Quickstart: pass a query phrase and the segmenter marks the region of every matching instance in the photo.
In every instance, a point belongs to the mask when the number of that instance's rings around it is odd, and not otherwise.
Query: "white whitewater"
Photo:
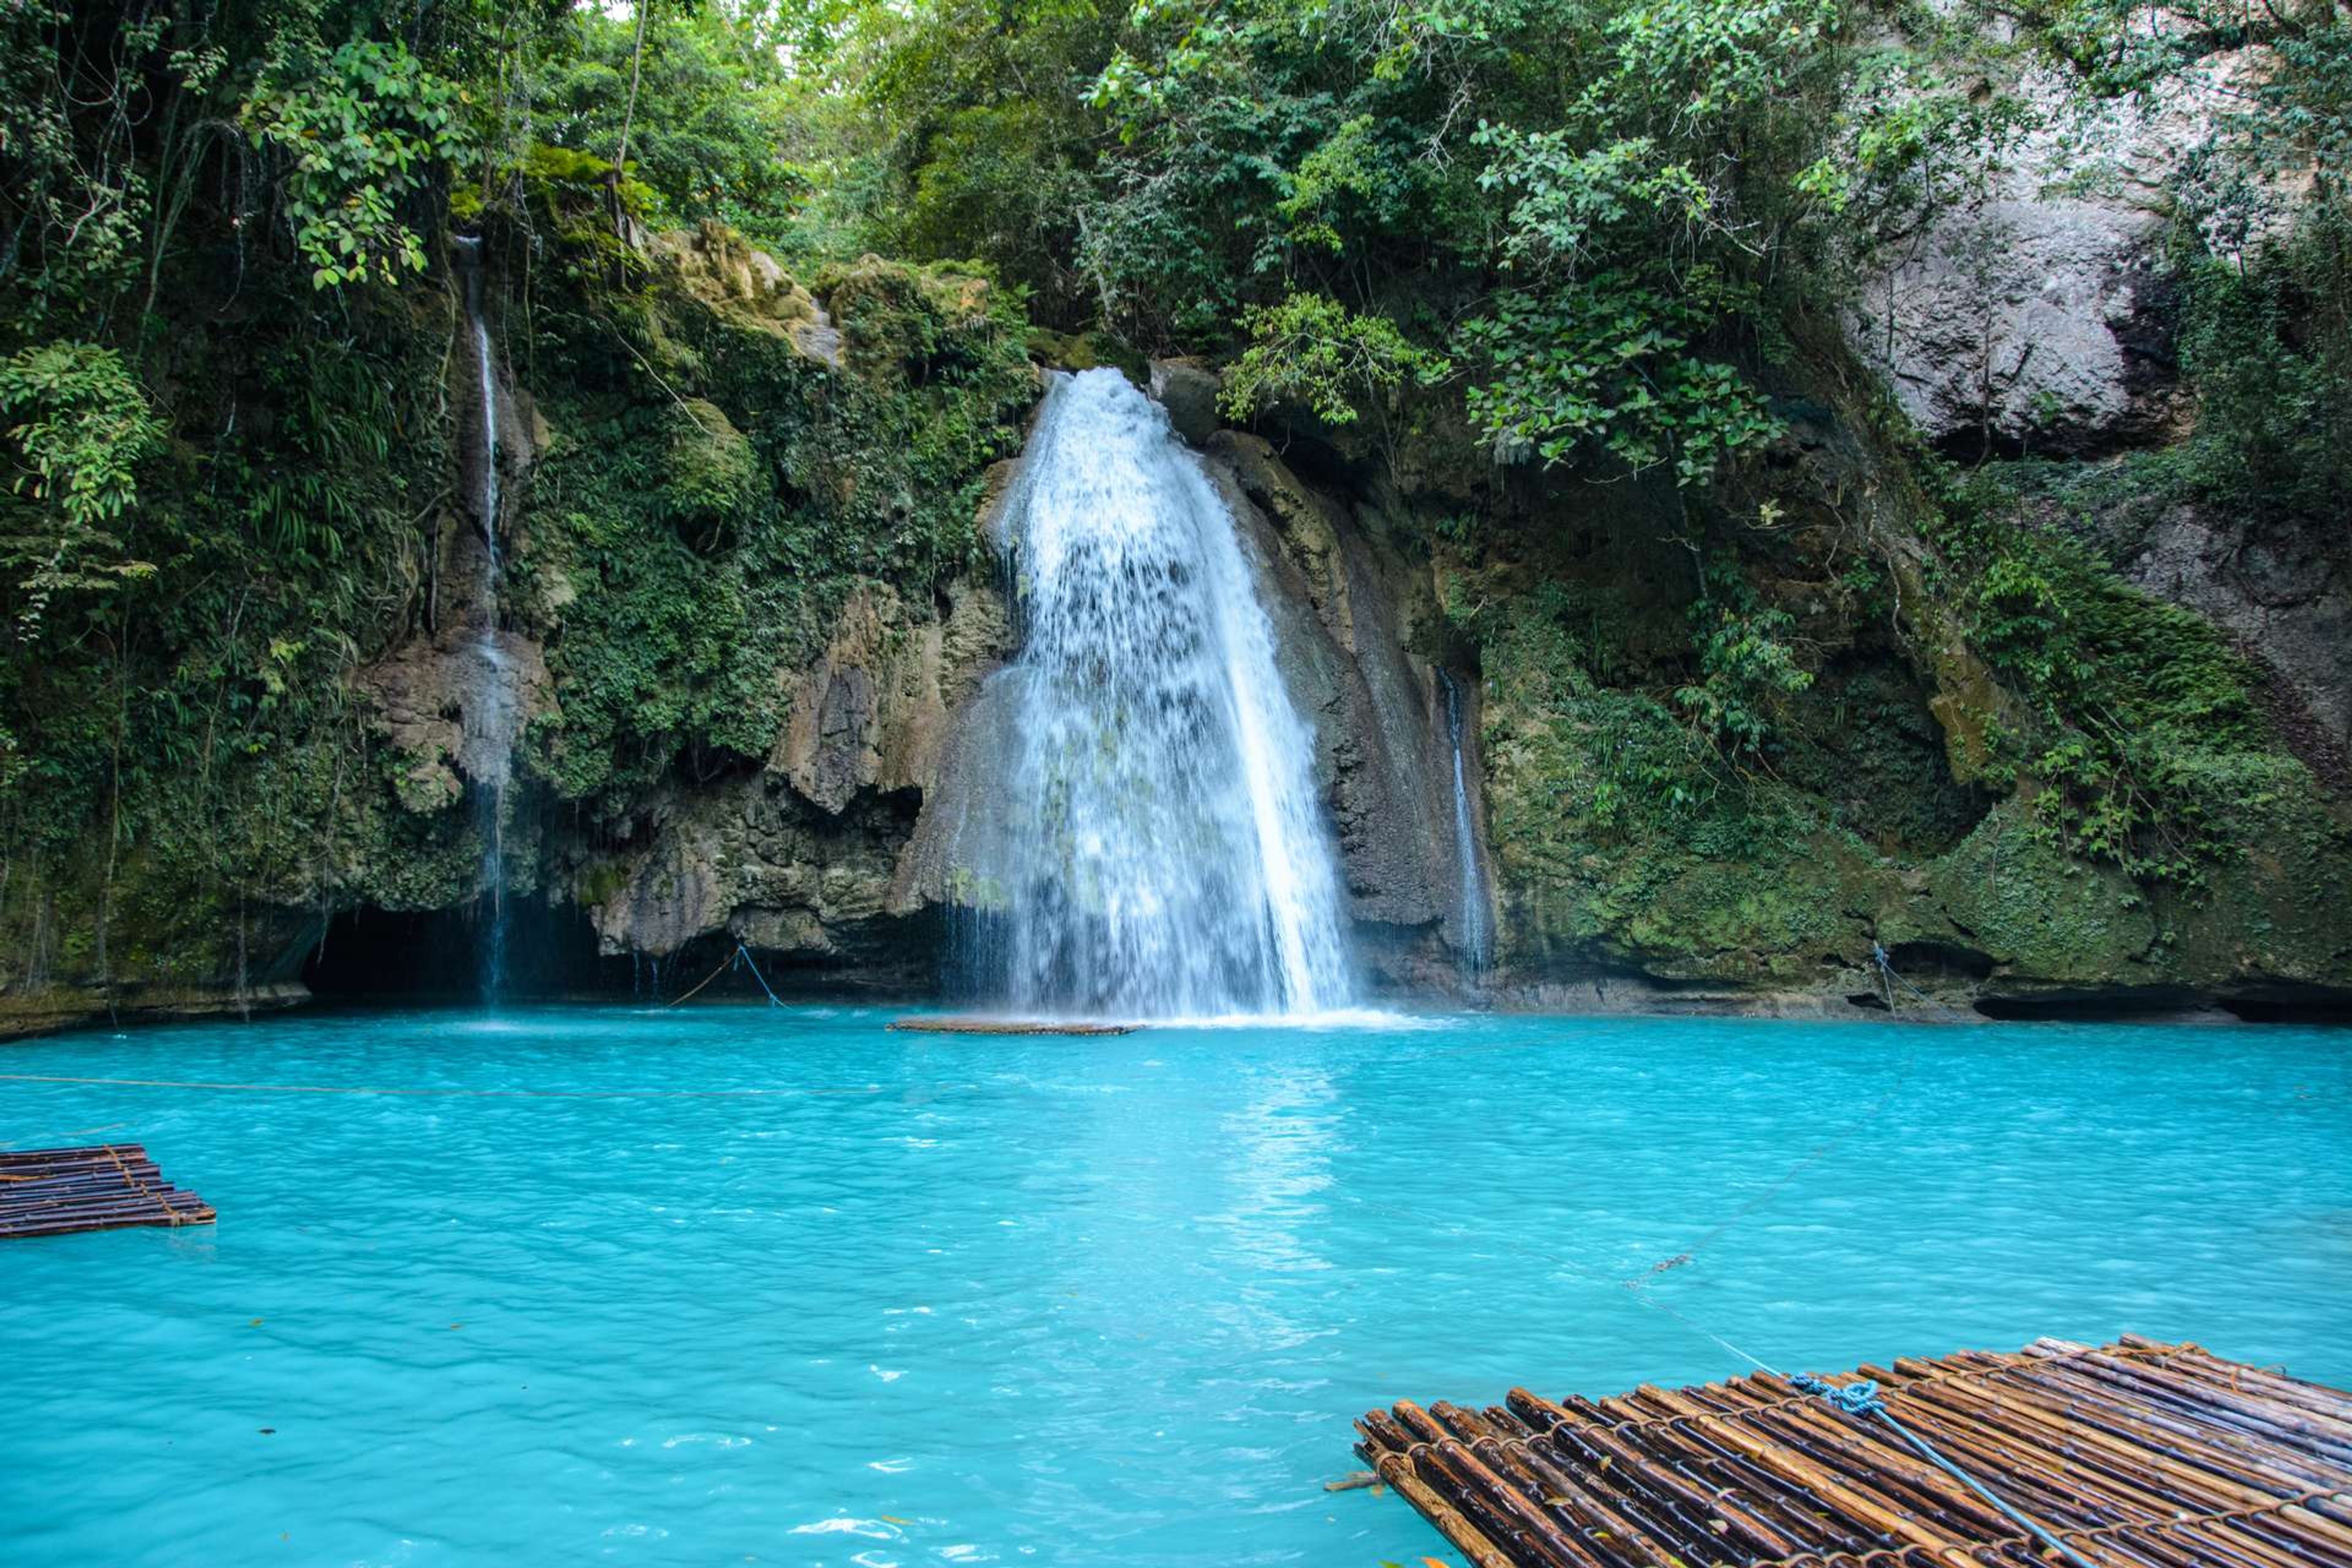
[[[503,835],[507,792],[521,708],[510,663],[499,637],[497,588],[500,512],[499,380],[483,300],[485,283],[480,238],[456,236],[452,244],[457,268],[464,274],[464,300],[477,364],[479,471],[472,498],[483,552],[472,605],[467,610],[475,631],[463,711],[461,765],[472,779],[488,786],[478,808],[484,845],[483,895],[488,902],[482,932],[479,983],[485,1000],[494,1002],[503,987],[508,930]]]
[[[1460,685],[1450,672],[1441,668],[1437,673],[1444,690],[1452,760],[1453,799],[1458,889],[1458,953],[1463,970],[1474,978],[1486,971],[1491,960],[1492,942],[1489,910],[1465,772],[1465,714]]]
[[[1314,785],[1311,735],[1291,706],[1276,668],[1274,637],[1230,514],[1197,458],[1173,437],[1164,413],[1114,370],[1057,379],[1034,431],[1007,515],[1024,643],[1007,671],[1013,731],[1003,801],[1007,875],[994,962],[1003,1001],[1020,1010],[1152,1017],[1326,1013],[1352,1000],[1334,848]]]

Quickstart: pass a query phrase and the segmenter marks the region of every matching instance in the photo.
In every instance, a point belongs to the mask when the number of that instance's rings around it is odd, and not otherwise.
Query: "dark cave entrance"
[[[363,906],[335,916],[304,958],[300,978],[316,996],[326,1001],[388,1001],[472,1004],[485,999],[489,938],[488,913],[475,905],[446,910],[401,912]],[[534,898],[515,898],[508,909],[499,999],[506,1001],[626,997],[631,992],[631,961],[600,955],[594,931],[584,911],[572,904],[554,904]]]

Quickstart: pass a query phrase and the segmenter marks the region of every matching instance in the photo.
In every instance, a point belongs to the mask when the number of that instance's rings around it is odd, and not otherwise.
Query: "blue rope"
[[[748,947],[739,941],[736,961],[739,965],[748,967],[761,985],[772,1005],[781,1008],[783,1005],[761,974],[748,951]]]
[[[1889,1014],[1894,1012],[1893,985],[1899,984],[1920,1001],[1955,1018],[1964,1018],[1966,1015],[1928,995],[1904,976],[1894,970],[1889,954],[1880,942],[1874,939],[1872,945],[1872,958],[1885,979]]]
[[[1887,1408],[1875,1380],[1862,1380],[1839,1387],[1814,1374],[1799,1373],[1789,1380],[1802,1393],[1818,1395],[1845,1414],[1857,1419],[1875,1415],[1921,1455],[1946,1471],[2060,1555],[2082,1568],[2098,1568],[2092,1562],[2032,1519],[2014,1508],[1897,1420]]]

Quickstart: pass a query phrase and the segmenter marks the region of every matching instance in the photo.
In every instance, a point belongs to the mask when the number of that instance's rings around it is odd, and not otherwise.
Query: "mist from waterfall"
[[[467,475],[482,552],[465,613],[474,629],[464,696],[461,765],[482,789],[476,810],[484,846],[482,873],[483,916],[478,982],[485,1002],[495,1002],[503,987],[508,931],[507,879],[503,845],[512,754],[521,709],[513,671],[498,630],[498,583],[500,568],[499,391],[494,351],[484,307],[485,279],[480,238],[457,236],[452,252],[464,282],[465,309],[476,363],[478,398],[473,415],[480,438],[471,456],[479,472]]]
[[[1464,972],[1473,978],[1485,973],[1492,959],[1491,921],[1465,770],[1465,708],[1461,688],[1452,673],[1441,668],[1437,673],[1444,696],[1446,720],[1452,755],[1452,778],[1457,879],[1457,951]]]
[[[1352,1000],[1334,844],[1317,794],[1311,734],[1291,705],[1276,667],[1275,639],[1230,513],[1197,458],[1173,437],[1164,412],[1114,370],[1056,379],[1035,429],[1006,512],[1024,647],[997,680],[1008,683],[1013,731],[1002,800],[1005,857],[983,988],[1016,1009],[1134,1017],[1318,1013]]]

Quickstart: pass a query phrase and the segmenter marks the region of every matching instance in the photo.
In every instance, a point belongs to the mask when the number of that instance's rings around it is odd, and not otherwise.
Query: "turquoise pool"
[[[2315,1029],[1423,1018],[1338,1028],[1162,1030],[1103,1040],[890,1035],[878,1012],[712,1008],[656,1015],[617,1009],[314,1016],[74,1036],[0,1050],[5,1074],[472,1090],[561,1089],[569,1097],[268,1093],[0,1081],[0,1142],[144,1141],[171,1177],[218,1205],[216,1231],[137,1231],[0,1245],[0,1555],[12,1564],[353,1563],[1342,1564],[1413,1562],[1444,1545],[1396,1499],[1321,1489],[1351,1465],[1349,1418],[1395,1396],[1492,1398],[1517,1380],[1551,1393],[1716,1377],[1742,1366],[1694,1322],[1787,1369],[2134,1330],[2352,1384],[2352,1033]],[[1616,1283],[1696,1247],[1690,1263],[1650,1277],[1655,1311]]]

